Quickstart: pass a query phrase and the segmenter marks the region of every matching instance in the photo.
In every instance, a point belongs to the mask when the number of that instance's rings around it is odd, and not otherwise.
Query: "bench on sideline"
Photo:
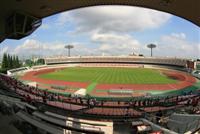
[[[132,94],[134,92],[130,89],[120,89],[120,90],[118,89],[114,90],[116,89],[114,89],[108,90],[108,93],[115,94]]]

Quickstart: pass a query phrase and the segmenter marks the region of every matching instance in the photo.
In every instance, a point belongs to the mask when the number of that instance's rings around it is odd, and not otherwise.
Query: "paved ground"
[[[120,123],[116,123],[118,124],[114,123],[114,131],[113,129],[114,133],[114,134],[135,134],[133,133],[132,133],[131,124],[130,122],[124,122]]]
[[[15,118],[12,116],[5,116],[1,114],[0,115],[0,134],[22,134],[20,131],[11,124],[9,123]]]

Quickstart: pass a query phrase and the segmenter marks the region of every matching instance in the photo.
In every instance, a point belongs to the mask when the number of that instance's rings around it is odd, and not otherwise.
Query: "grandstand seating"
[[[24,112],[21,111],[17,113],[17,117],[18,116],[28,122],[39,128],[40,128],[50,133],[61,134],[63,134],[63,129],[61,129],[50,124],[40,120],[41,121],[36,120],[30,115]]]
[[[188,105],[188,104],[192,105],[196,105],[198,102],[200,98],[198,94],[193,94],[190,92],[187,93],[189,94],[185,94],[177,96],[169,96],[158,98],[140,98],[138,97],[128,101],[126,99],[124,100],[100,100],[100,101],[90,98],[79,98],[67,96],[65,96],[61,94],[57,94],[38,89],[35,87],[33,87],[26,85],[15,79],[5,75],[0,75],[1,84],[3,84],[7,86],[8,87],[8,91],[12,91],[25,98],[25,99],[28,103],[35,102],[33,101],[44,103],[51,106],[71,111],[80,112],[87,114],[111,116],[126,116],[126,115],[139,117],[140,116],[145,112],[155,112],[161,110],[167,110],[174,109],[180,106]],[[31,109],[35,110],[36,108],[30,105]]]
[[[22,68],[17,68],[9,70],[7,72],[8,75],[15,75],[23,72],[29,70],[29,67],[20,67]]]
[[[10,92],[14,93],[21,97],[26,102],[25,106],[23,103],[17,103],[22,110],[27,108],[32,110],[30,111],[37,111],[41,108],[34,104],[39,103],[56,108],[64,110],[70,111],[74,114],[85,116],[84,115],[96,116],[110,118],[114,119],[119,117],[126,119],[130,117],[134,118],[143,117],[147,113],[154,113],[160,110],[164,111],[165,110],[173,110],[179,107],[183,107],[189,105],[193,105],[193,106],[197,105],[200,99],[198,91],[194,93],[190,92],[178,95],[179,96],[172,96],[144,98],[137,97],[135,98],[131,98],[129,101],[121,99],[122,100],[98,100],[91,98],[76,98],[69,96],[65,96],[61,94],[57,94],[37,89],[38,88],[26,85],[19,81],[14,78],[10,77],[6,75],[0,74],[0,84],[8,88],[2,90],[2,95],[4,90],[9,91],[8,95],[14,96]],[[60,116],[55,118],[61,118],[59,119],[55,119],[45,112],[45,113],[32,112],[33,115],[48,122],[52,122],[56,123],[61,126],[72,127],[84,132],[102,133],[100,127],[94,127],[94,125],[88,125],[86,122],[82,121],[79,123],[74,123],[77,121],[71,121],[71,119],[67,119],[66,118],[67,122],[63,122],[63,117]],[[18,115],[23,118],[27,120],[32,121],[33,118],[26,114],[19,113]],[[14,99],[5,98],[4,96],[3,100],[17,102],[21,99],[12,100]],[[38,126],[40,123],[35,120],[35,126]],[[61,131],[56,128],[52,128],[52,131]],[[46,129],[48,125],[44,125]]]
[[[38,112],[35,112],[32,114],[42,119],[50,122],[54,122],[54,123],[64,127],[73,127],[75,129],[85,130],[86,131],[87,129],[87,132],[91,132],[96,133],[94,132],[103,133],[101,130],[101,128],[97,127],[93,126],[95,125],[85,124],[81,122],[78,122],[78,123],[74,121],[68,120],[64,121],[66,120],[57,119],[46,115]]]
[[[141,57],[129,56],[125,57],[109,56],[85,56],[83,57],[55,57],[45,58],[45,62],[47,65],[54,64],[74,63],[124,63],[141,64],[154,64],[167,65],[174,66],[185,67],[186,63],[187,65],[187,61],[186,59],[172,58],[163,58]]]

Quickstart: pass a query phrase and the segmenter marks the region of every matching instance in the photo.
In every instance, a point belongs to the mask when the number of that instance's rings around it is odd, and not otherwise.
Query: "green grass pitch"
[[[46,79],[59,80],[81,82],[85,82],[103,84],[163,84],[176,83],[176,80],[171,79],[166,76],[162,74],[161,74],[159,70],[143,68],[124,68],[98,67],[71,67],[63,69],[57,71],[45,74],[39,75],[40,78]]]

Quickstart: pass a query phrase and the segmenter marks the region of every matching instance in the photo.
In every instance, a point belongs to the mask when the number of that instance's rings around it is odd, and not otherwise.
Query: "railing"
[[[20,72],[25,71],[29,69],[29,67],[20,67],[22,68],[17,68],[9,70],[7,72],[8,75],[12,75],[18,73],[22,73]]]
[[[135,109],[141,113],[146,112],[154,112],[160,110],[167,110],[172,109],[178,105],[183,106],[189,104],[187,105],[192,105],[194,101],[188,102],[189,99],[196,100],[200,98],[198,94],[174,96],[163,97],[157,98],[142,98],[144,99],[138,98],[133,98],[133,99],[129,101],[125,100],[117,101],[105,101],[103,100],[99,101],[94,98],[89,97],[83,98],[75,98],[68,96],[67,97],[60,94],[59,95],[54,93],[49,93],[45,91],[39,90],[36,88],[27,86],[22,83],[21,83],[14,79],[4,75],[0,75],[1,82],[4,82],[4,84],[7,84],[8,89],[13,91],[22,96],[29,102],[33,101],[40,102],[58,107],[64,109],[70,110],[74,110],[74,111],[83,109],[88,108],[90,109],[95,108],[109,108],[114,109],[121,108],[126,110],[127,109]],[[146,111],[142,108],[147,108],[149,107],[148,111]],[[126,113],[122,114],[125,115]]]

